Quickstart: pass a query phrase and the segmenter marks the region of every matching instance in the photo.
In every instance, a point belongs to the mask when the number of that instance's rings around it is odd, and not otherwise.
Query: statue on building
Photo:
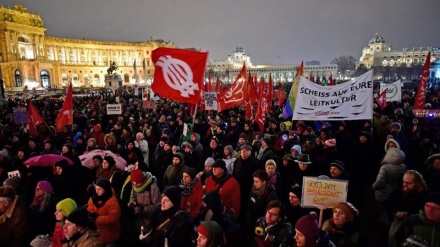
[[[115,71],[119,68],[118,67],[114,61],[110,61],[110,66],[107,70],[109,76],[110,75]]]

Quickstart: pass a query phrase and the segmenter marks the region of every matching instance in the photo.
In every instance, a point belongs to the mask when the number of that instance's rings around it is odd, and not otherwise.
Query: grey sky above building
[[[252,60],[252,64],[290,64],[313,60],[319,60],[323,64],[329,63],[332,59],[344,55],[351,55],[359,59],[362,49],[377,32],[395,48],[422,46],[440,46],[440,18],[438,12],[438,0],[387,0],[239,0],[82,0],[18,0],[18,3],[28,8],[28,12],[38,14],[43,18],[47,36],[110,41],[132,41],[137,42],[149,40],[151,36],[155,38],[173,42],[178,48],[194,48],[209,51],[209,60],[223,60],[239,45],[243,47]],[[0,0],[0,4],[11,7],[17,3],[12,0]]]

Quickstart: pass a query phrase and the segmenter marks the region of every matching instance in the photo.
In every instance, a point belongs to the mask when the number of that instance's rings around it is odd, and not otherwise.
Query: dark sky
[[[240,44],[251,57],[253,64],[288,64],[297,63],[301,61],[320,60],[322,65],[328,63],[334,58],[343,55],[351,55],[359,59],[362,49],[377,32],[396,48],[419,46],[440,46],[440,16],[438,10],[438,0],[255,0],[93,0],[18,0],[32,13],[38,14],[43,18],[47,36],[51,36],[114,41],[146,41],[152,36],[159,39],[169,40],[181,49],[191,47],[209,51],[209,60],[224,59]],[[14,6],[14,0],[0,0],[4,6]]]

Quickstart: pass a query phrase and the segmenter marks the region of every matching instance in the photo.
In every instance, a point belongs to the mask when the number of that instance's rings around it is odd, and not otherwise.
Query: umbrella
[[[28,159],[23,163],[27,166],[52,166],[57,162],[62,160],[66,160],[67,161],[69,165],[73,165],[73,161],[66,157],[60,155],[54,154],[42,154],[44,155],[35,156]]]
[[[107,156],[110,156],[114,158],[116,162],[116,165],[119,169],[124,170],[127,165],[127,163],[125,159],[124,159],[119,155],[107,150],[103,150],[97,149],[89,152],[85,154],[79,156],[80,162],[81,160],[82,165],[90,169],[93,169],[93,156],[98,155],[99,155],[103,158]]]

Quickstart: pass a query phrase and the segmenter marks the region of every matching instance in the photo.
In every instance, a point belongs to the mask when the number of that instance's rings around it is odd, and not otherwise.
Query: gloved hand
[[[139,204],[135,206],[134,209],[134,214],[136,215],[142,212],[144,208],[144,205],[140,204]]]

